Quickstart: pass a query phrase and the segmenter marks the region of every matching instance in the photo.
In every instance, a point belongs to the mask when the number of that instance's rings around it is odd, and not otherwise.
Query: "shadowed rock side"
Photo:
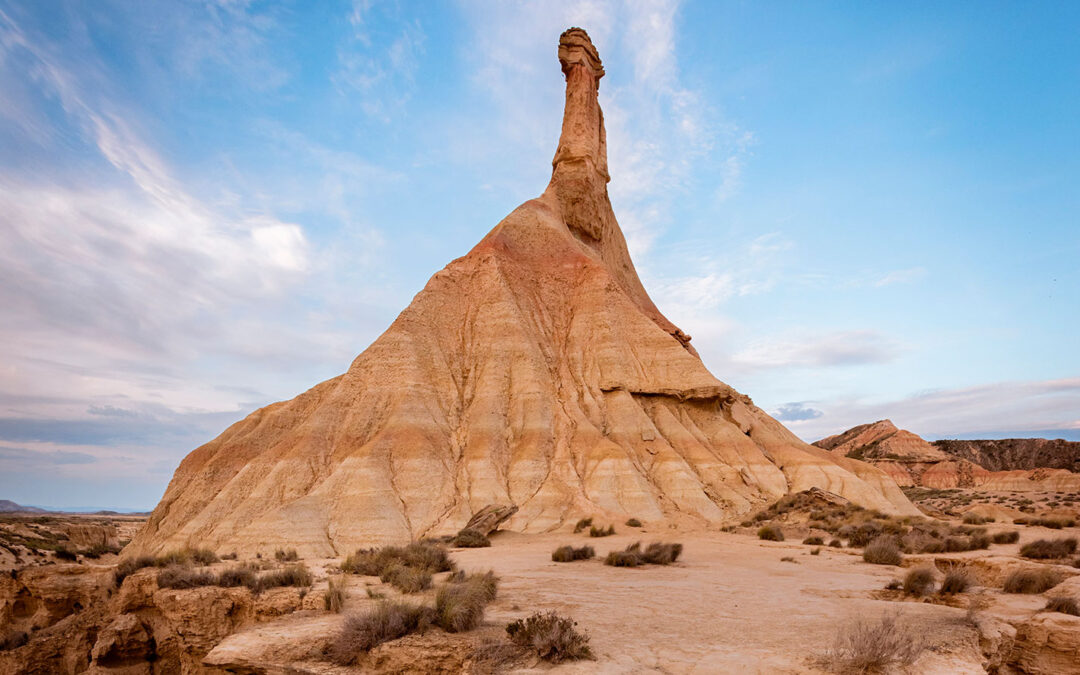
[[[986,447],[994,448],[994,441],[954,441],[929,443],[914,433],[899,429],[888,419],[857,426],[842,433],[819,440],[814,445],[831,452],[834,456],[852,458],[871,462],[890,476],[898,485],[937,488],[976,488],[987,490],[1030,492],[1072,492],[1080,490],[1080,474],[1057,468],[1038,468],[1027,470],[992,470],[946,451],[956,446],[943,444],[971,444],[965,449],[972,453]],[[1046,441],[1042,439],[1023,439],[1031,442],[1020,444],[1015,439],[1002,446],[1014,450],[1018,447],[1045,448],[1064,441]],[[1023,461],[1015,456],[1012,460],[1019,465]]]
[[[287,401],[260,409],[184,459],[157,509],[128,551],[156,551],[188,543],[244,552],[288,544],[306,555],[337,555],[359,546],[458,531],[485,504],[515,504],[520,510],[504,525],[507,529],[543,531],[587,514],[702,524],[727,520],[788,492],[818,486],[884,512],[917,513],[889,477],[874,467],[809,446],[709,372],[689,346],[689,337],[661,315],[640,283],[608,200],[605,139],[596,90],[604,69],[585,31],[573,28],[562,35],[558,54],[567,80],[566,114],[550,185],[541,197],[519,206],[466,255],[435,274],[388,330],[355,360],[347,372]]]

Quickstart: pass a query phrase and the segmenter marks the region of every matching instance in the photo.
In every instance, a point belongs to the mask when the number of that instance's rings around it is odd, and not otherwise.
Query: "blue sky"
[[[1080,436],[1080,99],[1080,6],[1075,3],[439,2],[48,2],[0,0],[0,497],[31,504],[152,507],[183,456],[256,407],[292,396],[339,372],[382,331],[435,271],[466,251],[515,206],[544,190],[559,131],[563,85],[555,55],[558,34],[571,24],[587,28],[606,63],[600,92],[609,132],[612,200],[644,282],[660,309],[690,334],[709,368],[809,441],[883,416],[926,437]]]

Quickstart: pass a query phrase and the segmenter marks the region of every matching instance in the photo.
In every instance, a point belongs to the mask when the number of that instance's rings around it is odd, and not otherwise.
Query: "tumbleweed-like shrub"
[[[825,543],[823,538],[819,536],[810,536],[805,538],[802,543],[806,545],[821,546]]]
[[[973,582],[971,575],[966,570],[956,570],[947,571],[938,592],[943,595],[959,594],[966,592]]]
[[[304,588],[313,585],[313,576],[306,566],[301,563],[287,565],[281,569],[272,571],[262,575],[258,579],[258,590],[264,590],[272,588],[290,586]]]
[[[179,565],[174,565],[158,571],[157,582],[160,588],[185,589],[217,585],[217,576],[208,570],[199,570]]]
[[[340,632],[330,645],[328,650],[330,658],[336,663],[343,666],[354,664],[359,656],[381,643],[400,638],[414,632],[423,632],[433,623],[434,611],[431,607],[424,605],[416,605],[402,601],[383,601],[369,611],[348,616]]]
[[[588,634],[577,630],[577,623],[571,619],[551,611],[546,613],[536,613],[526,618],[509,623],[506,630],[511,642],[534,652],[541,658],[553,663],[557,663],[568,660],[586,659],[592,657]]]
[[[472,548],[491,547],[491,542],[487,536],[475,529],[461,529],[452,541],[452,546],[460,548]]]
[[[1057,596],[1049,599],[1044,609],[1048,611],[1058,612],[1075,616],[1080,616],[1080,605],[1075,599],[1064,596]]]
[[[1019,531],[1003,531],[1001,532],[997,532],[992,535],[992,542],[995,544],[1009,544],[1019,542]]]
[[[934,573],[932,569],[928,567],[921,567],[910,570],[905,576],[902,587],[905,594],[917,597],[921,597],[931,594],[934,589]]]
[[[1060,583],[1061,579],[1057,573],[1049,569],[1022,569],[1012,573],[1004,580],[1003,591],[1007,593],[1030,594],[1038,594],[1047,591]]]
[[[757,531],[757,535],[761,540],[776,541],[784,541],[784,536],[783,532],[779,527],[772,525],[767,525],[762,527]]]
[[[485,573],[475,573],[456,578],[441,586],[436,594],[435,621],[440,627],[449,632],[465,632],[478,626],[482,620],[485,607],[496,598],[498,579],[492,571]]]
[[[580,519],[576,524],[574,529],[574,533],[578,533],[584,530],[592,525],[593,521],[593,517],[589,517]]]
[[[631,527],[638,528],[642,527],[642,522],[636,518],[631,518],[626,521],[626,526]]]
[[[899,622],[897,615],[886,615],[877,620],[861,618],[845,625],[838,631],[832,646],[822,657],[823,665],[831,672],[861,674],[885,672],[892,668],[901,668],[914,662],[927,647],[923,637]]]
[[[1027,558],[1036,559],[1053,559],[1064,558],[1073,554],[1077,547],[1077,539],[1069,537],[1050,540],[1042,539],[1022,545],[1020,549],[1020,555]]]
[[[592,526],[591,525],[589,533],[590,537],[603,537],[610,536],[615,534],[615,530],[613,525],[609,525],[607,528]]]
[[[299,560],[299,556],[297,551],[294,547],[289,549],[277,549],[275,552],[275,559],[280,562],[295,562]]]
[[[415,593],[430,588],[432,584],[432,574],[427,569],[410,567],[400,563],[395,562],[384,569],[380,575],[381,580],[392,585],[403,593]]]
[[[552,554],[552,560],[556,562],[570,562],[590,559],[595,556],[595,550],[590,546],[575,547],[567,545],[558,548]]]
[[[898,566],[903,562],[903,557],[895,537],[891,535],[884,535],[875,539],[865,546],[863,553],[863,558],[865,562],[875,564],[894,565]]]

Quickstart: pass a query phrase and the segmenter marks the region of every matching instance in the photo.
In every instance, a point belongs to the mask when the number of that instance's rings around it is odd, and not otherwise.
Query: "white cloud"
[[[805,402],[824,413],[821,417],[800,421],[788,421],[789,428],[806,440],[813,440],[842,431],[859,424],[889,418],[898,426],[928,438],[1006,434],[1020,437],[1045,434],[1053,435],[1054,430],[1080,430],[1080,377],[1047,380],[996,382],[967,387],[923,391],[900,399],[884,401],[859,398],[843,398]]]
[[[849,366],[886,363],[897,357],[901,349],[895,342],[877,332],[869,330],[835,332],[824,335],[808,335],[789,338],[763,340],[752,343],[731,358],[736,363],[754,368],[817,367]]]

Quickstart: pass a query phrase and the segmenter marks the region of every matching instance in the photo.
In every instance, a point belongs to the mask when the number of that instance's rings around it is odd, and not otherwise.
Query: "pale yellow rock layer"
[[[627,517],[699,525],[723,522],[789,492],[817,486],[889,513],[917,514],[892,480],[873,467],[808,445],[705,369],[685,334],[659,313],[638,278],[607,196],[606,144],[596,90],[604,68],[585,31],[575,28],[563,34],[558,54],[567,80],[566,116],[549,186],[541,197],[524,203],[497,225],[473,250],[434,275],[398,318],[344,373],[290,400],[260,409],[184,459],[160,504],[126,553],[161,550],[189,544],[245,553],[289,545],[306,556],[340,555],[357,547],[455,531],[486,504],[514,504],[520,508],[503,529],[543,532],[585,515],[620,522]]]

